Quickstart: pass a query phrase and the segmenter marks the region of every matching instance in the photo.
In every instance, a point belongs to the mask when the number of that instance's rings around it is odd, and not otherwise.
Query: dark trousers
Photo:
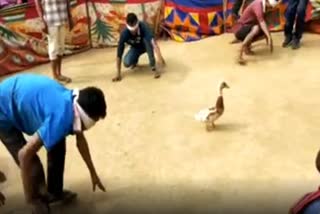
[[[154,52],[152,44],[144,39],[143,41],[143,45],[140,47],[131,47],[127,54],[125,55],[124,60],[124,65],[125,67],[129,67],[137,65],[139,59],[142,54],[147,53],[149,60],[149,64],[151,67],[155,67],[156,63],[155,59]]]
[[[308,0],[289,0],[287,9],[286,14],[285,35],[286,37],[291,39],[293,38],[299,40],[303,37],[302,36],[304,29],[305,19]],[[293,30],[294,23],[295,25],[296,23],[295,30]]]
[[[32,195],[34,199],[38,199],[43,197],[46,189],[51,194],[58,196],[63,193],[63,185],[65,158],[66,149],[65,138],[54,147],[47,153],[47,187],[46,185],[45,176],[42,164],[37,154],[32,161],[32,168],[30,172],[32,177]],[[19,166],[18,151],[27,143],[23,135],[19,130],[15,129],[11,129],[10,131],[6,131],[0,130],[0,139],[11,155],[18,166]]]

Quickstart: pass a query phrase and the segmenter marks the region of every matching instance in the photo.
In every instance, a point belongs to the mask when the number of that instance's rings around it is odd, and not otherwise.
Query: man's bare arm
[[[94,192],[96,187],[97,186],[103,191],[105,191],[105,189],[100,180],[97,174],[94,166],[92,160],[87,142],[87,141],[83,133],[77,133],[76,135],[77,141],[77,145],[79,152],[81,155],[89,170],[91,176],[93,187]]]

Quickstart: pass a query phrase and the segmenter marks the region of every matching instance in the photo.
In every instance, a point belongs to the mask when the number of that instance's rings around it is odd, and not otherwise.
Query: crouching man
[[[29,74],[21,74],[7,79],[0,83],[0,139],[20,169],[26,202],[30,205],[34,214],[49,213],[49,204],[61,201],[71,201],[76,198],[76,194],[72,192],[63,189],[63,183],[66,147],[66,137],[71,134],[76,136],[78,150],[90,172],[93,189],[97,188],[106,191],[98,176],[92,161],[87,142],[83,131],[87,130],[106,116],[106,104],[103,92],[99,89],[94,87],[88,87],[81,90],[69,90],[54,80],[44,76]],[[45,176],[42,164],[37,154],[43,146],[47,151],[47,180],[45,180]],[[32,136],[27,140],[24,138],[23,133]]]
[[[242,43],[238,59],[238,64],[245,64],[246,62],[243,57],[243,53],[249,55],[253,54],[251,47],[252,43],[262,39],[267,39],[267,44],[269,45],[271,53],[273,50],[273,43],[272,38],[264,17],[266,12],[268,8],[273,8],[278,4],[278,0],[255,0],[246,8],[240,18],[236,24],[233,28],[234,35],[238,41],[242,41]]]
[[[149,60],[149,64],[154,74],[155,79],[160,77],[160,72],[156,66],[156,60],[154,54],[155,51],[157,57],[160,61],[161,65],[165,65],[165,62],[163,58],[158,45],[153,36],[151,31],[145,22],[139,21],[137,17],[134,13],[128,13],[126,20],[126,28],[122,32],[120,36],[117,53],[117,76],[112,81],[119,81],[122,79],[121,72],[121,65],[123,53],[125,48],[125,44],[129,44],[131,47],[127,54],[125,55],[124,60],[124,66],[132,69],[137,66],[139,59],[142,54],[147,53]]]

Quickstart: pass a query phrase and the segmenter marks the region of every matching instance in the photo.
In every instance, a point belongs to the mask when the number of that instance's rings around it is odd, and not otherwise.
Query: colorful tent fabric
[[[149,24],[152,29],[156,29],[160,13],[161,4],[161,0],[120,0],[116,1],[96,0],[92,0],[89,4],[89,13],[91,20],[91,30],[90,28],[92,45],[93,47],[116,46],[119,38],[120,33],[125,26],[125,18],[127,13],[133,12],[137,15],[139,19],[145,21]]]
[[[195,41],[211,35],[218,35],[230,30],[234,23],[232,16],[232,7],[234,3],[234,0],[227,1],[219,0],[210,0],[206,1],[196,0],[165,0],[164,26],[174,40],[182,42]],[[267,14],[267,21],[271,30],[276,31],[283,29],[285,22],[284,14],[288,0],[283,0],[281,4]],[[244,8],[252,1],[248,0],[244,2]]]
[[[206,37],[210,35],[218,35],[224,32],[223,25],[224,27],[223,4],[223,0],[212,0],[208,1],[196,0],[165,0],[164,19],[164,26],[168,31],[174,40],[183,42],[188,41],[194,41]]]
[[[47,47],[47,40],[46,35],[43,31],[44,25],[42,21],[37,14],[34,3],[30,3],[0,10],[0,76],[6,74],[21,71],[42,63],[48,62]],[[88,17],[86,14],[85,0],[71,0],[71,7],[74,24],[73,30],[66,35],[66,55],[76,53],[90,47],[88,28]]]

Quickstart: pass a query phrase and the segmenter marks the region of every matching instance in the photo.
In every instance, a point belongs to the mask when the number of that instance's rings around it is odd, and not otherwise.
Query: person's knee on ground
[[[137,64],[138,63],[133,63],[131,59],[130,58],[126,56],[124,59],[123,64],[125,68],[132,68],[136,66]]]
[[[141,53],[138,53],[136,49],[132,49],[132,47],[125,56],[123,62],[124,67],[127,68],[133,68],[137,65],[140,54]]]

